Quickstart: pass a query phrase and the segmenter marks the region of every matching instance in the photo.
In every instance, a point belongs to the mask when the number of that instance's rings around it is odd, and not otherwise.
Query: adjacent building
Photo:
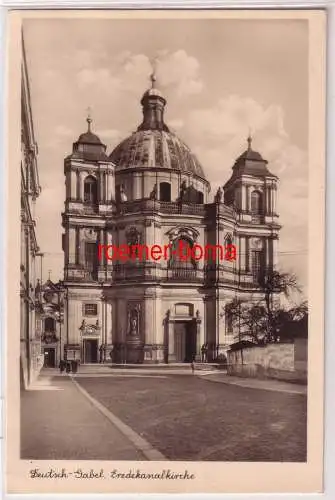
[[[38,302],[35,295],[39,249],[36,236],[35,209],[35,204],[41,190],[39,183],[37,160],[38,149],[34,133],[29,87],[27,66],[23,41],[22,40],[21,99],[21,247],[20,270],[20,356],[21,382],[25,388],[36,378],[43,363],[43,358],[41,354],[41,342],[39,333],[36,327]]]
[[[253,149],[250,136],[246,149],[236,160],[230,177],[210,202],[210,185],[203,167],[187,145],[169,129],[164,120],[166,100],[156,85],[153,75],[151,87],[142,96],[143,121],[132,135],[124,140],[109,154],[106,147],[92,130],[91,118],[87,118],[88,128],[73,145],[72,153],[65,158],[64,167],[66,190],[65,209],[63,215],[64,285],[67,291],[65,357],[79,359],[83,364],[110,361],[136,363],[159,363],[186,362],[200,358],[202,345],[207,345],[209,361],[225,354],[235,338],[228,306],[235,297],[243,297],[252,300],[261,294],[262,275],[276,266],[279,226],[276,204],[278,178],[269,171],[267,161]],[[103,251],[99,253],[99,245],[121,247],[139,245],[169,245],[172,250],[168,258],[146,259],[138,255],[126,261],[108,259]],[[181,244],[186,248],[236,245],[237,259],[223,259],[219,252],[185,260],[176,250]]]

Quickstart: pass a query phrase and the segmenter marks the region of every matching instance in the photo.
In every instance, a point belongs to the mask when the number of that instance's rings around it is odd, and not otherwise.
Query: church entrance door
[[[55,368],[56,366],[56,361],[55,348],[44,348],[44,367],[49,368]]]
[[[97,363],[98,361],[98,340],[96,339],[84,339],[83,342],[83,355],[84,363],[88,364],[91,363]]]
[[[176,321],[174,326],[175,330],[175,343],[176,361],[179,362],[191,363],[193,359],[196,354],[196,322],[189,320],[187,321]]]

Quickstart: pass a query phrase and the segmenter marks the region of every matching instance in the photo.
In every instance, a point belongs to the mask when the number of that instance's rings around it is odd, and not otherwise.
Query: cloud
[[[157,75],[162,86],[167,87],[171,86],[175,87],[176,94],[180,97],[185,97],[189,95],[200,93],[203,89],[204,85],[202,80],[200,77],[200,65],[198,60],[194,57],[187,54],[185,50],[178,50],[178,51],[171,53],[164,52],[159,59]]]
[[[176,118],[168,121],[168,125],[171,131],[175,130],[179,130],[183,128],[184,126],[184,121],[181,119]]]
[[[87,66],[80,69],[77,74],[77,83],[80,88],[84,88],[90,86],[94,86],[97,93],[100,90],[110,93],[114,91],[121,92],[135,92],[138,94],[139,89],[148,87],[149,83],[149,77],[153,70],[152,63],[146,54],[135,54],[128,51],[123,51],[115,56],[113,59],[108,61],[108,66],[97,66],[96,62],[101,64],[101,60],[96,61],[84,51],[79,51],[80,59],[89,62]],[[169,52],[165,50],[158,52],[157,57],[156,72],[158,81],[157,83],[162,89],[167,88],[171,88],[175,94],[180,97],[184,97],[201,92],[203,88],[203,83],[200,77],[200,64],[196,58],[187,54],[185,50],[178,50],[174,52]]]

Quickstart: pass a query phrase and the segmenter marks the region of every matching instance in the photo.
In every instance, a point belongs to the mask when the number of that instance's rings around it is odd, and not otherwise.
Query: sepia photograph
[[[20,151],[7,168],[14,171],[12,228],[18,259],[11,261],[20,282],[15,283],[15,326],[10,332],[18,351],[11,347],[10,380],[16,383],[9,409],[17,420],[17,460],[27,464],[24,481],[30,481],[29,492],[56,491],[48,479],[57,479],[65,489],[70,481],[87,491],[87,479],[96,481],[95,491],[141,491],[135,479],[152,482],[149,491],[187,491],[200,475],[192,467],[216,467],[228,462],[261,473],[261,464],[289,466],[304,476],[312,456],[316,446],[315,472],[305,486],[312,492],[322,487],[322,443],[309,435],[308,424],[315,422],[314,431],[322,437],[323,198],[324,192],[322,80],[324,13],[293,12],[282,15],[262,12],[213,15],[129,13],[33,14],[28,12],[15,21],[15,51],[10,52],[21,98],[15,97],[16,128],[20,127]],[[233,488],[218,482],[213,492],[244,492],[237,476]],[[278,477],[269,489],[286,492]],[[316,84],[312,84],[311,59],[314,63]],[[156,469],[146,467],[147,462],[155,462]],[[316,123],[319,131],[310,139]]]

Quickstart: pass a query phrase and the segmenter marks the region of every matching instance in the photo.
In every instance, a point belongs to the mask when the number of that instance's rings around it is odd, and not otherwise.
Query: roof
[[[129,137],[124,140],[114,149],[109,158],[116,165],[118,169],[139,168],[166,168],[174,170],[179,170],[186,173],[191,173],[205,180],[205,175],[202,166],[196,157],[185,143],[174,134],[166,130],[148,129],[150,130],[139,130],[135,132]]]

